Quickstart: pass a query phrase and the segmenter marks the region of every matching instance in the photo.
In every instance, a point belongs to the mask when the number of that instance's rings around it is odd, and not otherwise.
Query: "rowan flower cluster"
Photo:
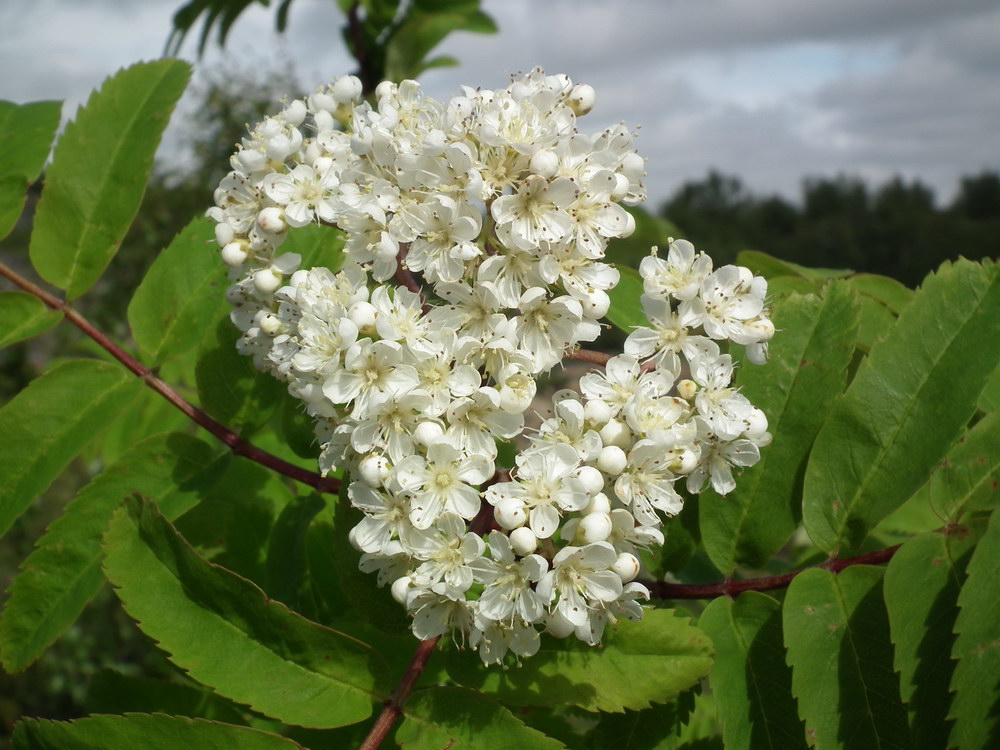
[[[589,136],[577,131],[577,120],[593,106],[593,88],[535,70],[497,91],[467,88],[445,105],[426,97],[413,80],[379,85],[374,106],[361,100],[361,82],[347,76],[256,125],[234,155],[211,210],[223,261],[231,268],[232,321],[243,331],[238,346],[260,368],[283,380],[316,422],[322,471],[349,470],[348,498],[363,517],[349,535],[361,561],[412,615],[412,631],[423,640],[451,631],[489,663],[536,653],[542,630],[596,644],[609,621],[642,617],[639,551],[663,544],[662,524],[682,509],[678,480],[695,493],[708,483],[721,494],[734,487],[732,467],[752,465],[769,439],[766,417],[732,386],[733,362],[717,342],[742,343],[751,362],[763,362],[773,330],[765,307],[766,283],[742,267],[718,268],[686,241],[671,241],[665,259],[654,250],[641,264],[647,325],[630,333],[623,353],[581,379],[579,389],[556,392],[549,418],[527,435],[523,416],[536,398],[536,380],[580,345],[597,338],[620,272],[603,260],[609,240],[631,234],[635,222],[622,206],[644,200],[644,164],[623,124]],[[316,223],[337,226],[345,238],[342,268],[299,268],[301,257],[278,251],[290,231]],[[520,448],[513,466],[498,465],[498,441],[515,441]]]

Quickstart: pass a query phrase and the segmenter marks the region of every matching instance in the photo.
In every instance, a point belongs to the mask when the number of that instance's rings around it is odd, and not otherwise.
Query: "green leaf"
[[[946,747],[950,725],[946,720],[950,698],[948,686],[956,664],[950,659],[957,608],[957,596],[977,537],[964,530],[953,534],[928,533],[910,539],[894,555],[886,569],[884,585],[884,597],[887,608],[894,651],[894,666],[900,677],[901,698],[907,703],[915,747],[930,750]]]
[[[62,319],[62,313],[48,308],[43,302],[33,295],[21,292],[1,292],[0,297],[0,347],[5,347],[14,343],[34,337],[50,329]]]
[[[58,101],[39,101],[20,105],[7,101],[0,101],[0,176],[17,175],[23,177],[26,183],[34,182],[39,176],[50,151],[53,138],[60,122],[62,103]]]
[[[67,292],[68,299],[75,299],[93,285],[114,256],[140,205],[158,143],[174,107],[185,88],[191,71],[187,62],[166,60],[137,64],[109,78],[78,113],[75,121],[68,124],[56,147],[53,161],[46,174],[45,185],[35,215],[29,252],[33,266],[44,279]]]
[[[914,297],[914,291],[892,278],[879,275],[862,273],[853,275],[845,281],[864,296],[880,302],[898,316]]]
[[[489,748],[493,750],[539,750],[565,748],[563,744],[525,725],[506,708],[485,696],[469,690],[453,687],[436,687],[415,692],[405,704],[403,721],[396,733],[395,740],[404,750],[439,750],[444,747],[452,750]]]
[[[896,317],[890,309],[876,299],[862,295],[859,299],[860,305],[860,323],[857,333],[857,341],[862,351],[867,353],[885,337],[896,321]]]
[[[0,454],[0,534],[6,533],[12,524],[49,485],[104,426],[110,423],[121,410],[127,407],[143,383],[115,364],[88,360],[78,360],[65,363],[35,380],[0,410],[0,433],[3,437],[4,449]]]
[[[798,701],[799,713],[805,720],[810,744],[820,748],[908,748],[912,746],[905,710],[899,698],[899,678],[893,671],[888,621],[882,598],[882,568],[855,565],[836,575],[818,568],[807,570],[794,578],[787,592],[784,604],[783,629],[788,661],[792,668],[792,690]]]
[[[308,620],[270,599],[254,584],[199,557],[150,502],[132,497],[117,511],[105,539],[105,570],[126,610],[169,656],[171,660],[195,679],[215,689],[217,693],[285,723],[316,728],[332,728],[361,721],[371,714],[372,702],[385,698],[384,665],[378,655],[364,644]]]
[[[997,574],[997,566],[1000,559],[1000,513],[993,512],[986,531],[968,563],[968,576],[958,596],[959,612],[955,626],[956,639],[950,656],[958,661],[951,682],[951,689],[954,695],[948,717],[954,720],[948,747],[973,748],[995,747],[1000,739],[1000,684],[997,679],[1000,674],[1000,578]]]
[[[264,580],[263,571],[267,545],[276,515],[295,498],[284,478],[254,462],[240,457],[234,457],[216,486],[193,508],[178,519],[175,524],[178,531],[209,560],[253,581]]]
[[[712,639],[716,649],[716,661],[710,680],[719,710],[726,746],[761,748],[806,748],[805,731],[791,692],[791,670],[785,663],[782,636],[781,606],[774,598],[750,590],[735,600],[719,598],[712,601],[701,615],[698,623]]]
[[[428,68],[425,59],[430,52],[453,31],[469,31],[477,33],[495,33],[497,29],[491,18],[479,9],[479,0],[418,0],[410,4],[404,17],[392,31],[386,43],[385,67],[387,79],[398,80],[415,77]]]
[[[86,707],[90,713],[158,713],[195,718],[210,719],[235,724],[245,724],[247,719],[235,706],[204,688],[194,685],[134,675],[127,675],[105,668],[93,676],[88,687]]]
[[[752,271],[769,279],[788,276],[811,280],[820,280],[842,278],[852,274],[851,270],[806,267],[786,260],[779,259],[762,252],[753,250],[744,250],[737,255],[737,264],[748,267]]]
[[[176,750],[182,746],[186,750],[223,750],[229,748],[244,750],[303,750],[301,746],[291,740],[264,731],[205,720],[161,715],[131,714],[127,716],[94,716],[67,722],[23,718],[15,727],[13,739],[14,750],[136,750]]]
[[[958,523],[965,512],[995,507],[1000,499],[1000,413],[992,413],[980,420],[955,444],[924,486],[917,493],[915,501],[926,502],[941,520],[941,524]]]
[[[870,528],[909,498],[926,480],[975,412],[977,397],[1000,359],[1000,347],[982,345],[984,341],[1000,340],[1000,266],[991,263],[985,266],[961,260],[952,265],[947,263],[929,277],[886,337],[862,364],[844,396],[835,405],[816,439],[806,473],[804,492],[804,523],[815,543],[829,553],[860,545]]]
[[[978,409],[985,412],[991,412],[1000,411],[1000,366],[992,374],[984,387],[977,404]]]
[[[845,387],[847,370],[852,358],[859,313],[857,295],[841,282],[831,282],[824,292],[824,298],[794,295],[775,304],[772,318],[781,333],[772,341],[770,362],[763,366],[746,365],[740,370],[737,382],[743,394],[766,414],[775,441],[761,451],[760,463],[744,472],[735,491],[724,497],[710,491],[701,494],[699,520],[707,554],[722,573],[731,573],[739,563],[759,568],[781,548],[796,529],[801,517],[801,486],[809,451],[833,402]]]
[[[343,250],[345,235],[342,231],[333,227],[317,225],[308,225],[289,233],[281,248],[282,253],[295,253],[301,256],[300,268],[324,267],[334,272],[339,270],[343,262]],[[216,257],[215,253],[209,253]]]
[[[624,266],[615,266],[620,273],[620,280],[617,286],[608,291],[611,300],[611,304],[606,317],[609,322],[626,333],[631,333],[636,327],[648,325],[648,320],[643,310],[640,298],[643,293],[643,281],[635,269]]]
[[[326,504],[320,495],[314,493],[297,499],[285,506],[278,517],[271,532],[265,568],[266,584],[265,588],[269,595],[296,610],[301,611],[300,603],[304,589],[307,589],[306,536],[311,523],[318,513],[325,509]]]
[[[641,711],[628,711],[602,715],[600,722],[588,735],[588,747],[598,750],[613,748],[617,750],[674,750],[678,743],[678,736],[681,725],[687,721],[694,706],[694,693],[688,692],[673,701]]]
[[[148,355],[153,366],[196,347],[205,336],[205,321],[217,320],[229,310],[224,293],[228,284],[223,265],[214,251],[214,234],[212,221],[197,217],[157,256],[129,303],[127,315],[135,341]]]
[[[448,673],[458,682],[493,696],[508,704],[549,706],[574,705],[589,711],[621,711],[626,708],[637,710],[672,699],[695,684],[710,671],[712,663],[712,647],[708,638],[686,618],[670,609],[646,610],[643,620],[637,622],[623,621],[605,633],[602,648],[595,648],[572,639],[561,640],[544,635],[540,651],[516,669],[504,670],[484,667],[477,657],[468,653],[450,654]]]
[[[227,317],[222,317],[199,345],[196,369],[196,379],[200,405],[209,415],[245,436],[251,434],[268,422],[279,402],[285,386],[273,376],[258,371],[253,365],[251,358],[240,354],[235,347],[240,333]]]
[[[22,214],[27,187],[38,178],[49,152],[54,135],[60,120],[61,102],[45,101],[20,105],[0,100],[0,238],[5,237],[11,231]]]
[[[154,498],[168,517],[176,517],[197,503],[215,483],[229,458],[228,454],[220,456],[220,449],[181,433],[168,433],[155,436],[138,444],[84,487],[67,506],[62,517],[53,522],[22,566],[22,570],[9,589],[9,597],[0,620],[0,657],[6,670],[13,673],[28,666],[75,621],[85,606],[99,591],[104,581],[101,569],[101,538],[113,513],[124,497],[132,492],[140,492]]]

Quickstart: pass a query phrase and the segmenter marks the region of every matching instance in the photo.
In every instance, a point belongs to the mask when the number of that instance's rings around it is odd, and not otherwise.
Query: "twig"
[[[399,251],[397,255],[397,268],[395,274],[395,278],[398,283],[419,296],[422,307],[422,312],[425,316],[432,308],[425,300],[422,289],[414,277],[411,271],[406,264],[406,260],[409,249],[409,243],[401,243],[399,247]]]
[[[676,584],[659,581],[641,581],[649,589],[652,597],[660,599],[709,599],[725,596],[733,597],[745,591],[768,591],[787,587],[796,576],[812,567],[781,575],[743,580],[727,580],[706,584]],[[861,564],[880,564],[890,560],[900,545],[896,545],[891,547],[845,559],[833,558],[813,567],[827,570],[836,573],[850,566]]]
[[[151,370],[126,352],[67,303],[24,278],[0,262],[0,274],[53,309],[62,312],[64,317],[97,343],[130,371],[144,381],[146,385],[159,394],[192,420],[227,445],[234,454],[248,459],[325,493],[338,493],[340,485],[339,481],[299,467],[258,448],[186,400]]]
[[[432,653],[441,636],[437,636],[420,642],[409,665],[400,682],[391,696],[385,703],[382,711],[363,743],[359,746],[359,750],[375,750],[386,737],[393,726],[403,713],[403,707]]]
[[[598,365],[603,367],[614,355],[603,352],[579,348],[565,353],[564,359],[574,360],[586,362]]]

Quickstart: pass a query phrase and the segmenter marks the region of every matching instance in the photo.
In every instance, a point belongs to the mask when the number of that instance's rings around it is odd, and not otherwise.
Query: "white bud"
[[[600,399],[591,399],[586,402],[584,409],[585,418],[590,424],[604,426],[612,417],[612,411],[610,406],[604,401]]]
[[[747,323],[747,327],[757,335],[759,341],[767,341],[774,337],[775,328],[770,319],[766,318],[761,318]]]
[[[616,419],[612,419],[600,430],[599,434],[605,446],[617,446],[621,448],[630,447],[632,438],[631,432],[625,423]]]
[[[292,101],[283,111],[283,115],[286,122],[294,127],[298,127],[303,121],[307,114],[307,110],[305,102],[297,99]]]
[[[413,435],[415,441],[419,444],[428,447],[438,441],[444,435],[444,430],[439,422],[427,420],[419,423],[415,429]]]
[[[628,153],[622,158],[621,167],[623,172],[626,176],[633,175],[637,177],[642,176],[645,172],[645,161],[637,152],[633,151]]]
[[[391,595],[401,605],[406,606],[412,579],[408,576],[402,576],[394,581],[391,585]]]
[[[699,454],[690,450],[684,450],[676,461],[676,467],[675,472],[680,475],[688,475],[696,468],[699,462]]]
[[[591,466],[581,466],[573,472],[573,476],[577,481],[583,491],[590,495],[600,492],[604,486],[604,478],[599,470]]]
[[[267,157],[265,153],[255,148],[241,149],[236,155],[236,159],[246,173],[252,173],[265,167],[267,162]]]
[[[611,507],[610,500],[607,494],[599,492],[593,496],[585,509],[585,514],[599,513],[610,514]]]
[[[522,526],[511,531],[509,536],[509,540],[512,548],[515,553],[521,556],[526,556],[532,554],[537,548],[537,538],[530,528]]]
[[[743,433],[748,437],[753,438],[761,436],[767,431],[768,423],[766,416],[761,410],[756,407],[752,409],[750,416],[746,421],[746,428]]]
[[[529,165],[529,170],[533,173],[548,178],[554,177],[558,170],[559,162],[558,156],[552,151],[545,149],[541,149],[534,154],[531,159]]]
[[[494,514],[495,519],[500,526],[507,530],[511,530],[521,526],[527,521],[527,515],[522,504],[516,500],[508,498],[499,502],[495,509]]]
[[[600,319],[606,315],[610,307],[610,296],[604,291],[599,289],[595,289],[584,298],[580,300],[581,305],[585,316],[594,320]]]
[[[575,632],[576,626],[565,618],[557,611],[549,616],[546,620],[546,630],[555,637],[560,638],[565,638]]]
[[[606,541],[614,528],[609,513],[591,513],[581,519],[577,532],[577,536],[587,543],[592,543]]]
[[[354,549],[358,551],[363,551],[356,537],[357,531],[357,527],[354,527],[349,530],[348,537],[349,542]]]
[[[234,241],[225,245],[221,250],[220,254],[223,261],[228,267],[239,267],[247,260],[248,254],[245,241]]]
[[[360,461],[358,468],[359,478],[371,487],[380,487],[389,475],[389,463],[386,457],[373,453],[368,455]]]
[[[382,99],[392,95],[396,88],[396,85],[390,81],[382,81],[377,86],[375,90],[376,99]]]
[[[611,569],[621,578],[623,583],[627,583],[635,579],[639,572],[640,568],[639,560],[632,553],[622,552],[618,557]]]
[[[596,94],[593,88],[587,84],[577,84],[571,91],[567,103],[577,116],[585,115],[591,111],[596,101]]]
[[[257,271],[253,276],[254,285],[259,292],[263,294],[272,294],[282,285],[282,275],[269,268]]]
[[[270,233],[279,234],[285,231],[287,227],[284,220],[284,213],[281,208],[274,206],[263,208],[257,215],[257,224],[263,230]]]
[[[698,390],[698,385],[693,381],[689,379],[683,379],[677,383],[677,391],[679,396],[685,400],[690,401],[694,398]]]
[[[369,331],[375,326],[377,312],[375,307],[367,301],[359,301],[352,304],[348,310],[348,315],[352,322],[358,327],[359,331]]]
[[[627,457],[623,449],[616,445],[607,445],[602,449],[597,461],[597,467],[603,472],[612,476],[617,476],[624,470],[627,464]]]
[[[235,230],[228,224],[220,220],[219,223],[215,224],[214,231],[217,244],[224,246],[235,240]]]
[[[357,100],[360,96],[362,92],[362,83],[356,76],[345,76],[337,79],[332,88],[333,96],[340,102],[347,102]]]
[[[269,336],[276,336],[281,329],[282,325],[280,319],[276,316],[274,314],[268,313],[261,318],[259,325],[262,332]]]

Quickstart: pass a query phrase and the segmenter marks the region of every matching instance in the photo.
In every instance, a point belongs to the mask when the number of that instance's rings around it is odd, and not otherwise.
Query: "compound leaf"
[[[105,573],[114,585],[125,609],[168,654],[174,663],[219,694],[287,724],[316,728],[333,728],[359,722],[371,714],[373,702],[385,698],[384,663],[374,651],[361,642],[310,621],[270,599],[253,583],[200,558],[151,503],[134,495],[116,513],[105,539]]]
[[[48,308],[43,302],[33,295],[21,292],[2,292],[0,296],[0,347],[4,347],[40,334],[48,330],[61,320],[62,313]]]
[[[139,207],[152,168],[154,155],[170,114],[186,86],[191,67],[181,60],[164,60],[136,64],[107,79],[67,127],[57,143],[53,161],[46,174],[45,186],[35,214],[30,247],[31,261],[38,273],[53,285],[65,290],[69,299],[75,299],[95,283],[116,252]]]
[[[1000,340],[1000,266],[993,263],[978,264],[962,259],[953,264],[946,263],[926,280],[885,338],[873,347],[842,399],[838,400],[817,437],[806,472],[804,491],[804,523],[811,538],[827,553],[860,546],[869,529],[909,498],[927,479],[974,414],[978,396],[1000,359],[1000,347],[983,346],[983,342]]]

